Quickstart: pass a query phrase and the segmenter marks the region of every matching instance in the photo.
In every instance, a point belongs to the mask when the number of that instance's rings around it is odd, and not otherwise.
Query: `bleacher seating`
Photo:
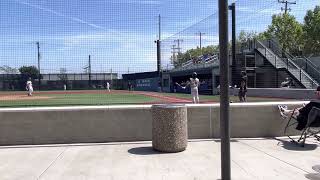
[[[215,66],[219,65],[219,54],[217,53],[213,54],[208,54],[191,59],[185,62],[180,66],[172,69],[169,71],[181,71],[194,69],[205,68],[213,66]]]

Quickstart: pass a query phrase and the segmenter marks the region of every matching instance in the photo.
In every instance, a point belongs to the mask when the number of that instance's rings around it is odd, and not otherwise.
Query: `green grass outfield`
[[[259,102],[282,101],[286,101],[290,100],[291,101],[296,101],[293,99],[289,99],[271,98],[253,97],[247,97],[247,102]],[[208,101],[219,102],[220,100],[220,96],[218,95],[200,95],[200,101]],[[185,94],[171,93],[161,93],[164,94],[167,96],[171,96],[173,97],[184,98],[190,99],[193,97],[189,94]],[[236,96],[230,95],[229,97],[231,102],[239,102],[239,100],[238,96]]]
[[[64,94],[62,90],[62,92],[45,92],[35,93],[32,98],[27,97],[24,92],[10,92],[0,93],[0,107],[24,107],[37,106],[41,107],[46,106],[63,106],[86,105],[110,105],[133,104],[147,104],[170,103],[191,103],[191,94],[164,93],[138,92],[112,91],[112,93],[106,93],[106,91],[78,91],[74,93],[71,90]],[[201,103],[215,103],[219,102],[219,96],[200,95],[200,99]],[[264,98],[248,97],[248,102],[275,101],[284,101],[289,99]],[[230,100],[234,102],[239,102],[238,97],[234,96],[230,96]],[[33,99],[35,98],[46,98],[44,99]],[[13,97],[11,100],[8,96]]]

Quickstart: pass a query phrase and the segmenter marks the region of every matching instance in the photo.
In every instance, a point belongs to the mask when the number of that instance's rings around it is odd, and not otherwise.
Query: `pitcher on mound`
[[[28,92],[28,96],[32,96],[33,90],[33,88],[31,79],[30,77],[26,83],[26,89]]]

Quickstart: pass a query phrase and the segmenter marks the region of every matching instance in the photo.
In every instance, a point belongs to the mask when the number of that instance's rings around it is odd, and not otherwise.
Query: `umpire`
[[[238,94],[240,102],[246,102],[247,85],[247,75],[245,71],[243,71],[241,72],[241,76],[240,87],[239,92]]]

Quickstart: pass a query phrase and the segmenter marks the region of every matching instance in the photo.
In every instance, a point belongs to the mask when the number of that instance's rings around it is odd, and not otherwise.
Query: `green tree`
[[[240,31],[239,35],[237,39],[237,42],[240,43],[245,43],[249,40],[251,40],[257,37],[258,35],[256,32],[252,31],[250,32]]]
[[[62,82],[64,83],[62,84],[67,84],[68,81],[67,70],[66,68],[60,68],[60,75],[59,73],[58,77],[61,81]]]
[[[176,53],[174,57],[172,54],[171,58],[170,58],[173,63],[174,67],[178,67],[182,65],[184,63],[190,60],[191,59],[197,58],[202,55],[209,54],[213,54],[217,52],[218,52],[218,46],[210,45],[212,46],[208,46],[204,47],[201,49],[198,47],[195,49],[190,49],[183,53]]]
[[[19,72],[17,68],[13,68],[5,65],[3,66],[1,66],[0,69],[0,73],[9,74],[19,74]]]
[[[250,32],[240,31],[240,32],[236,40],[236,46],[238,50],[238,51],[242,51],[244,49],[248,48],[249,42],[249,41],[254,39],[257,38],[258,38],[258,36],[257,32],[252,31]]]
[[[300,49],[303,45],[302,40],[303,31],[302,26],[299,22],[297,22],[294,16],[287,14],[283,13],[285,14],[273,15],[271,25],[269,25],[267,31],[261,36],[268,39],[275,38],[279,41],[280,45],[287,51],[293,54],[294,54],[298,53]]]
[[[21,72],[22,77],[24,80],[30,77],[30,78],[35,79],[37,79],[39,74],[39,70],[34,66],[23,66],[19,68],[20,74]]]
[[[304,53],[307,54],[311,54],[320,55],[320,6],[316,6],[314,10],[309,10],[306,15],[304,19],[304,24],[303,28],[304,32],[303,37],[305,45],[304,48]]]

